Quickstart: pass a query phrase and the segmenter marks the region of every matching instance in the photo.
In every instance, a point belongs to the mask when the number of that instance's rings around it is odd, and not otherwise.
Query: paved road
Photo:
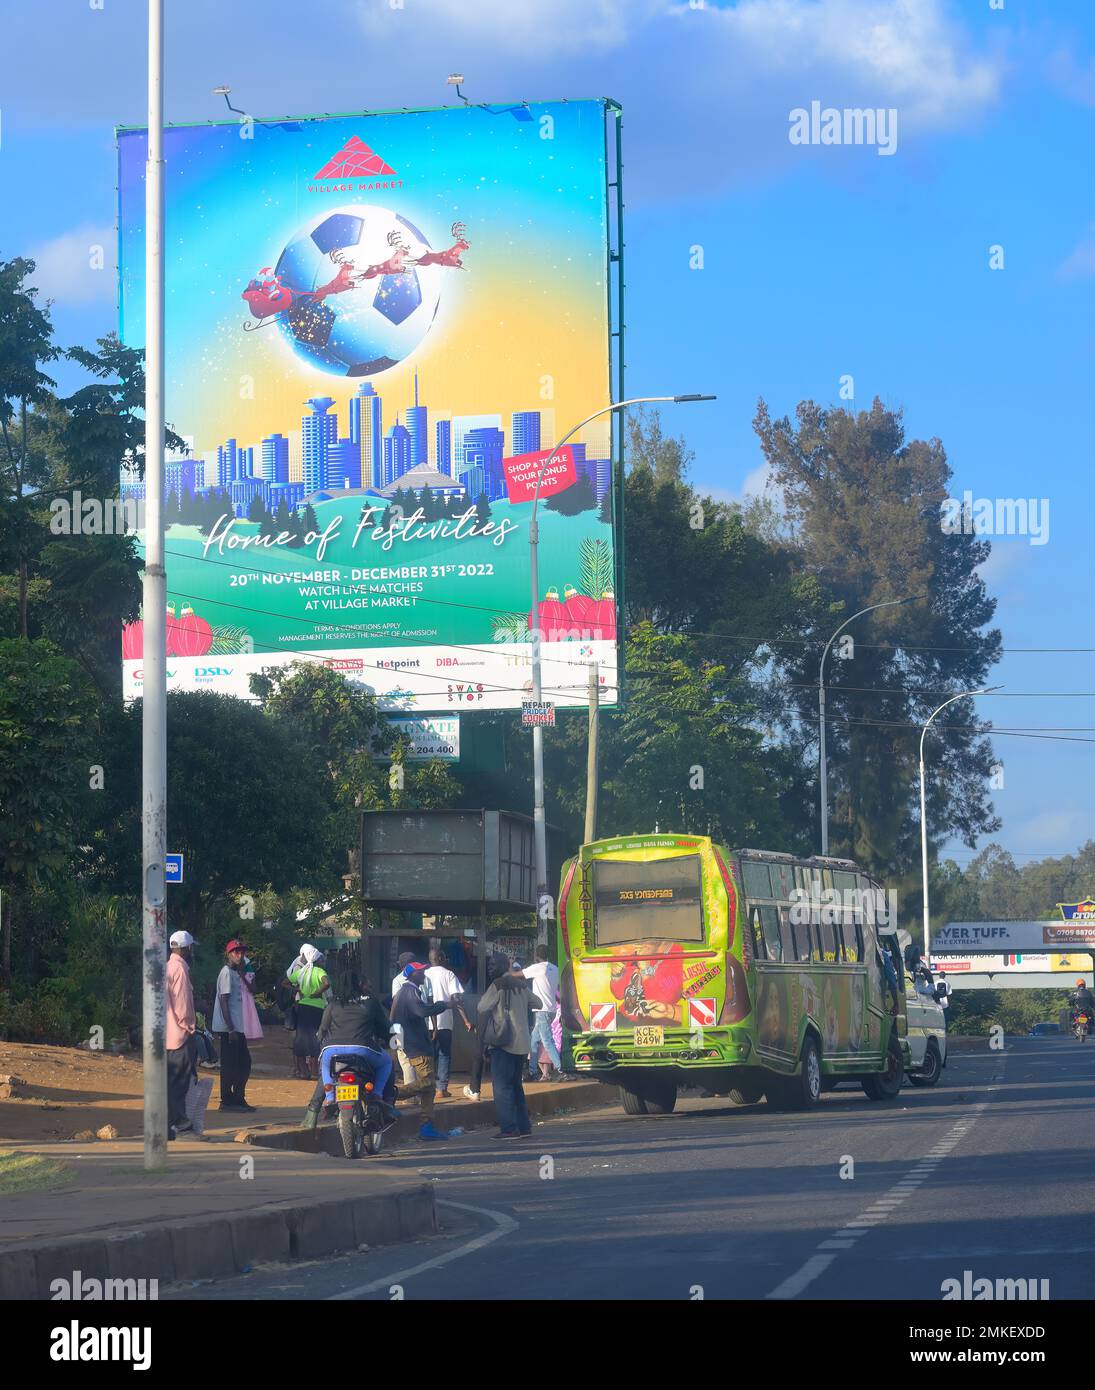
[[[1047,1279],[1052,1300],[1095,1296],[1095,1042],[1010,1040],[1007,1052],[956,1053],[935,1090],[905,1089],[894,1103],[870,1103],[858,1089],[841,1088],[808,1114],[778,1114],[761,1105],[737,1110],[724,1101],[683,1098],[674,1116],[629,1119],[616,1107],[544,1122],[525,1143],[498,1144],[487,1131],[387,1159],[435,1181],[445,1231],[440,1239],[271,1270],[175,1294],[193,1298],[390,1298],[396,1284],[407,1298],[695,1298],[864,1298],[939,1300],[944,1279],[970,1277]]]

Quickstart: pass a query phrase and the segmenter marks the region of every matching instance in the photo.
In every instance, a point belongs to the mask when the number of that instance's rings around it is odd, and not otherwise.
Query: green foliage
[[[597,505],[596,497],[592,486],[587,476],[580,474],[575,483],[562,491],[550,495],[544,502],[545,507],[564,515],[576,515],[582,512],[595,509]]]
[[[947,693],[981,686],[1000,652],[1000,631],[984,629],[996,609],[978,572],[991,547],[978,536],[944,535],[939,520],[951,473],[940,441],[906,441],[901,414],[874,401],[870,411],[827,410],[807,401],[798,406],[795,422],[772,419],[761,401],[754,424],[775,485],[782,490],[790,531],[792,561],[829,598],[807,646],[777,649],[776,674],[787,688],[786,735],[800,745],[802,758],[816,763],[816,685],[821,647],[843,618],[885,600],[923,595],[923,600],[865,615],[853,627],[854,658],[831,657],[828,665],[831,852],[848,855],[885,878],[913,876],[919,853],[917,785],[919,727]],[[925,743],[929,774],[929,822],[934,843],[956,834],[969,844],[998,826],[985,788],[992,764],[991,748],[972,702],[953,706]]]
[[[605,590],[615,589],[612,557],[607,541],[583,537],[579,545],[579,592],[592,598],[599,598]]]
[[[953,991],[947,1013],[947,1031],[959,1035],[986,1036],[995,1027],[1002,1027],[1007,1036],[1025,1035],[1036,1022],[1058,1022],[1058,1011],[1067,1005],[1067,997],[1072,984],[1070,979],[1067,986],[1060,990],[1038,989],[1021,989],[996,991],[974,990]]]
[[[31,882],[62,869],[76,848],[75,816],[89,787],[90,737],[94,704],[87,677],[49,642],[17,639],[0,640],[0,885],[20,880]]]

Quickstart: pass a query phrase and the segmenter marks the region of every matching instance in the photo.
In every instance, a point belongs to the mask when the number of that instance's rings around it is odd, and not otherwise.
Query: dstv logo
[[[200,667],[195,669],[194,674],[194,679],[198,681],[205,680],[213,680],[231,675],[233,668],[213,667]]]

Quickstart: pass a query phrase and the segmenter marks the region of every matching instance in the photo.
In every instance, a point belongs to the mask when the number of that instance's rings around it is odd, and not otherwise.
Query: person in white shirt
[[[400,1065],[404,1083],[407,1087],[412,1087],[416,1084],[417,1078],[402,1045],[402,1030],[392,1032],[392,1040],[395,1045],[396,1058]],[[406,982],[403,972],[406,965],[414,961],[416,957],[414,952],[403,952],[397,959],[398,972],[392,981],[391,991],[393,1002],[395,997]]]
[[[437,1098],[449,1098],[448,1084],[451,1068],[454,1012],[458,1013],[468,1031],[473,1031],[473,1026],[462,1005],[463,986],[452,970],[448,968],[443,951],[433,947],[429,953],[430,964],[425,973],[425,982],[429,998],[433,1002],[444,1000],[451,1003],[453,1007],[440,1013],[432,1021]]]
[[[550,962],[546,945],[536,945],[534,963],[523,970],[523,975],[530,980],[534,997],[534,1023],[530,1040],[529,1073],[532,1080],[542,1079],[548,1081],[550,1073],[544,1065],[538,1063],[540,1045],[542,1044],[558,1079],[562,1076],[561,1059],[553,1038],[551,1026],[558,1000],[559,974],[557,966]]]

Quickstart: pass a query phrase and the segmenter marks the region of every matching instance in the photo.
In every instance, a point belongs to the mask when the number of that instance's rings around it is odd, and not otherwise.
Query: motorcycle
[[[1090,1016],[1086,1013],[1079,1013],[1075,1016],[1073,1027],[1075,1036],[1081,1043],[1085,1041],[1090,1028]]]
[[[364,1153],[373,1156],[380,1152],[384,1133],[396,1120],[394,1109],[385,1102],[375,1088],[375,1075],[369,1063],[358,1056],[341,1058],[335,1056],[331,1065],[331,1074],[334,1080],[338,1127],[344,1155],[348,1159],[360,1158]]]

